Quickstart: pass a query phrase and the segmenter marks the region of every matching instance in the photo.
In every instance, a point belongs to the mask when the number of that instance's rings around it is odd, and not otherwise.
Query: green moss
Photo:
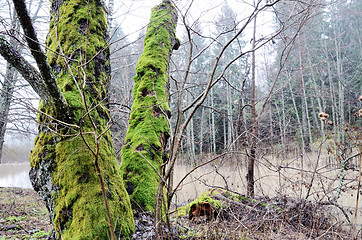
[[[38,168],[40,163],[40,160],[45,159],[54,159],[54,150],[55,146],[54,146],[56,137],[55,135],[44,133],[46,132],[40,132],[35,141],[38,146],[39,147],[34,147],[30,154],[30,166],[33,168]]]
[[[70,0],[63,3],[60,8],[59,13],[61,17],[57,18],[53,17],[51,21],[49,34],[47,42],[49,49],[47,53],[49,65],[59,64],[65,61],[59,53],[63,52],[66,56],[71,56],[75,54],[79,51],[86,52],[89,59],[105,46],[105,42],[103,38],[104,33],[107,29],[106,18],[104,11],[93,11],[102,6],[96,6],[95,2],[89,4],[89,7],[85,6],[88,4],[83,0]],[[89,16],[92,21],[87,20]],[[60,50],[60,46],[62,46],[62,51]],[[89,27],[85,27],[88,23]],[[77,42],[73,40],[77,38]]]
[[[169,134],[169,126],[167,115],[170,110],[168,103],[168,95],[165,88],[168,80],[167,72],[169,61],[169,57],[172,50],[171,41],[175,31],[175,25],[172,21],[170,14],[175,9],[169,5],[162,4],[153,8],[144,43],[144,51],[138,62],[134,79],[135,84],[133,90],[133,96],[134,100],[129,122],[129,127],[125,141],[125,146],[122,150],[122,155],[121,170],[129,193],[132,201],[135,207],[148,211],[154,211],[155,201],[155,196],[159,183],[160,179],[157,171],[162,172],[161,167],[165,154],[164,149],[166,145]]]
[[[106,214],[99,181],[94,164],[94,159],[90,151],[86,147],[82,138],[78,137],[69,141],[63,141],[57,144],[56,149],[57,158],[56,170],[53,175],[54,184],[59,187],[60,191],[55,194],[54,198],[57,204],[54,208],[54,223],[58,232],[62,231],[62,238],[67,239],[76,239],[80,236],[78,239],[102,239],[106,238],[108,231],[108,226]],[[127,203],[129,200],[124,188],[118,168],[113,150],[109,145],[104,137],[101,143],[102,147],[100,153],[100,166],[106,183],[109,203],[114,222],[118,223],[117,227],[118,231],[124,230],[123,235],[129,235],[133,230],[133,226],[125,226],[132,217],[132,212]],[[93,136],[90,135],[86,137],[87,142],[93,145],[92,140]],[[83,233],[87,234],[86,238]],[[125,218],[129,220],[124,221]]]

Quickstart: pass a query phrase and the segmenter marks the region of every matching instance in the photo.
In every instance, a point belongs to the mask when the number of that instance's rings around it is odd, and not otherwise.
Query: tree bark
[[[210,112],[211,110],[210,116],[211,114],[211,123],[210,127],[211,137],[211,151],[209,151],[213,154],[216,154],[216,133],[215,128],[216,130],[215,120],[215,116],[214,109],[215,111],[214,100],[214,90],[212,87],[210,90],[210,96],[211,108]]]
[[[337,128],[340,124],[339,119],[337,116],[337,108],[334,85],[333,80],[331,64],[330,65],[328,49],[326,41],[324,40],[322,44],[323,44],[323,48],[325,56],[327,66],[327,70],[329,89],[329,93],[331,104],[331,117],[334,124],[333,125],[333,131],[334,141],[339,142],[339,138],[337,132],[339,132]]]
[[[303,126],[302,128],[303,132],[303,136],[305,144],[306,151],[312,151],[313,153],[312,142],[312,138],[309,113],[308,106],[308,104],[305,87],[304,70],[303,53],[301,37],[301,33],[299,32],[298,36],[299,42],[299,55],[300,75],[301,86],[302,104],[302,120]]]
[[[289,84],[288,83],[290,91],[290,92],[293,105],[297,120],[297,124],[298,124],[297,128],[299,129],[302,146],[302,157],[307,155],[305,151],[306,149],[305,145],[305,141],[303,133],[303,128],[302,123],[300,119],[300,117],[297,106],[294,94],[290,77],[288,78]],[[303,157],[301,160],[301,167],[302,169],[304,168]]]
[[[4,81],[0,95],[0,165],[2,162],[2,152],[5,139],[6,126],[7,126],[9,110],[10,108],[12,97],[14,91],[16,80],[16,71],[8,62],[6,69],[6,74],[4,80]]]
[[[186,143],[186,155],[188,156],[188,160],[195,165],[197,165],[195,150],[195,145],[194,126],[194,122],[193,117],[190,121],[190,124],[187,126],[186,131],[187,136]],[[190,104],[191,102],[192,95],[191,93],[187,93],[186,98],[187,96],[187,104]]]
[[[200,136],[199,153],[199,159],[202,160],[203,158],[203,151],[204,135],[204,128],[205,122],[204,117],[205,113],[205,109],[203,106],[201,109],[200,129]]]
[[[281,98],[282,106],[282,121],[281,119],[282,125],[281,130],[282,146],[283,158],[285,158],[287,157],[288,147],[286,142],[287,136],[287,134],[286,129],[288,128],[286,118],[286,110],[285,101],[286,103],[284,89],[283,87],[282,92],[282,100]]]
[[[232,98],[232,90],[228,84],[227,89],[227,130],[227,142],[225,142],[226,146],[225,146],[226,148],[224,149],[230,148],[231,151],[234,150],[234,146],[232,146],[232,145],[234,141],[234,133],[233,118],[233,114],[232,107],[233,103]]]
[[[340,44],[341,40],[337,39],[337,35],[341,37],[341,33],[339,28],[337,29],[336,30],[337,26],[333,26],[335,54],[336,61],[335,62],[337,72],[338,86],[338,107],[339,123],[341,127],[340,129],[344,129],[345,125],[346,127],[345,118],[344,108],[345,102],[344,95],[344,86],[345,82],[343,78],[343,66],[342,61],[343,55],[340,48],[341,48]],[[345,136],[345,132],[341,130],[338,131],[339,141],[342,143],[344,143]]]
[[[248,161],[248,165],[246,178],[247,182],[247,196],[248,196],[252,198],[254,197],[254,169],[256,157],[256,149],[258,130],[258,123],[256,119],[256,95],[255,97],[256,80],[255,51],[253,51],[252,54],[252,68],[251,66],[252,76],[251,103],[252,113],[252,117],[251,121],[252,125],[252,132],[250,138],[251,139],[249,156]],[[255,38],[256,36],[256,16],[254,19],[252,49],[254,49],[256,40]]]

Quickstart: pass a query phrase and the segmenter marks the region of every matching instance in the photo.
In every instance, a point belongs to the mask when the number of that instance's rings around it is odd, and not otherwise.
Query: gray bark
[[[256,68],[255,49],[252,53],[252,65],[251,69],[252,73],[252,77],[251,81],[252,81],[251,99],[252,117],[251,121],[252,123],[252,131],[250,137],[251,141],[250,146],[250,151],[248,159],[248,166],[246,178],[247,182],[247,196],[254,198],[254,169],[256,157],[257,140],[258,130],[258,124],[256,116],[256,94],[255,96],[256,88]],[[256,39],[256,16],[254,19],[252,49],[256,48],[255,47]]]
[[[227,124],[227,145],[226,147],[231,149],[229,150],[233,150],[233,148],[232,144],[234,139],[233,136],[234,131],[233,120],[232,103],[233,105],[232,98],[232,92],[230,88],[230,86],[227,86]]]
[[[329,85],[329,93],[330,99],[332,104],[331,105],[332,110],[331,115],[333,123],[333,133],[334,139],[335,141],[339,141],[339,135],[336,133],[338,132],[337,127],[339,124],[339,120],[336,112],[337,106],[335,98],[335,93],[332,76],[331,65],[329,61],[328,51],[326,43],[326,41],[323,41],[324,52],[327,66],[328,79]]]
[[[212,148],[211,149],[211,153],[215,154],[216,152],[216,138],[215,125],[215,121],[214,104],[214,98],[213,89],[212,87],[210,91],[211,109],[211,123],[210,127],[211,133],[211,144]]]
[[[287,127],[286,122],[286,112],[285,101],[284,88],[282,91],[282,126],[283,124],[281,132],[282,140],[282,145],[284,156],[286,157],[287,150],[286,141],[286,131]]]
[[[294,108],[294,110],[296,114],[298,126],[299,126],[298,129],[300,133],[300,136],[302,144],[302,156],[306,156],[306,154],[305,149],[306,149],[305,145],[305,141],[303,133],[303,128],[298,111],[298,110],[295,99],[291,83],[291,79],[289,77],[289,86],[292,100]],[[303,170],[303,158],[301,161],[301,166]]]
[[[0,93],[0,165],[2,162],[2,153],[5,136],[6,128],[8,120],[8,115],[10,107],[12,96],[13,94],[16,81],[16,72],[14,68],[9,64],[7,64],[6,70],[6,74],[4,80],[3,87],[2,85],[2,90]]]
[[[199,158],[202,159],[203,157],[203,146],[204,136],[203,138],[204,132],[204,113],[205,111],[203,107],[201,108],[201,112],[200,129],[200,141],[199,148],[200,146],[199,154]]]
[[[342,81],[343,81],[342,75],[343,73],[342,56],[340,48],[340,44],[341,40],[337,39],[337,34],[339,35],[342,33],[338,32],[338,34],[335,26],[334,29],[334,42],[335,46],[336,64],[337,73],[338,85],[338,111],[340,126],[344,127],[345,126],[344,107],[344,89]],[[344,142],[344,131],[338,131],[339,139],[340,141]]]
[[[302,51],[301,34],[300,32],[298,36],[299,38],[299,47],[300,53],[299,51],[300,77],[301,83],[302,105],[302,110],[303,136],[305,144],[306,150],[312,150],[312,140],[310,123],[310,119],[308,109],[308,104],[305,87],[304,70],[303,55]]]

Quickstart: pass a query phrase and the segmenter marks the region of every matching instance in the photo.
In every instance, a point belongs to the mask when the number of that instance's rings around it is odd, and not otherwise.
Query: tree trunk
[[[215,121],[215,116],[214,109],[215,111],[214,104],[214,91],[212,87],[210,91],[211,110],[211,123],[210,127],[211,133],[211,150],[212,148],[211,152],[212,154],[216,154],[216,133],[215,128],[216,130]]]
[[[333,123],[333,131],[334,141],[336,142],[338,141],[339,143],[339,138],[337,132],[339,132],[337,128],[340,124],[339,122],[339,118],[337,116],[337,106],[335,98],[335,93],[333,79],[330,61],[329,62],[329,57],[327,45],[326,41],[323,41],[323,48],[325,56],[327,67],[328,80],[329,88],[329,93],[331,104],[331,109],[332,111],[330,115],[331,115]]]
[[[12,98],[12,94],[14,93],[14,89],[16,82],[16,74],[17,76],[15,69],[8,63],[6,67],[6,73],[3,84],[1,93],[0,94],[0,165],[2,162],[2,154],[3,146],[5,139],[5,133],[8,120],[8,116]]]
[[[190,134],[191,132],[190,138],[191,150],[190,148],[191,154],[191,158],[194,164],[197,165],[196,154],[195,146],[195,142],[194,125],[194,119],[193,117],[190,121]]]
[[[344,129],[345,125],[346,126],[345,122],[344,105],[345,104],[344,99],[344,80],[342,76],[343,75],[343,71],[342,58],[343,54],[341,54],[340,44],[341,40],[337,39],[337,33],[339,37],[341,35],[340,31],[337,32],[336,28],[338,27],[336,26],[333,27],[334,37],[335,52],[336,62],[335,61],[336,66],[338,83],[338,110],[340,129]],[[344,145],[345,132],[340,130],[338,131],[339,141],[341,141]]]
[[[287,147],[285,143],[285,124],[284,120],[285,122],[284,116],[285,118],[284,111],[282,112],[283,114],[283,116],[280,112],[282,111],[279,108],[279,106],[278,101],[275,105],[276,112],[278,116],[278,121],[277,121],[279,125],[280,131],[280,137],[281,147],[280,151],[284,154],[281,155],[284,156],[280,159],[284,159],[286,152]],[[282,89],[282,97],[281,101],[282,105],[282,109],[283,111],[284,106],[284,102],[283,104],[284,98],[284,89]]]
[[[138,62],[136,69],[135,84],[133,90],[134,101],[132,107],[132,111],[129,122],[129,127],[125,141],[125,145],[122,150],[121,172],[131,199],[132,206],[139,211],[155,211],[161,209],[159,201],[163,202],[163,186],[159,189],[160,182],[164,183],[163,175],[164,165],[168,157],[165,151],[168,139],[170,135],[168,118],[170,117],[170,111],[168,101],[169,97],[166,88],[168,81],[168,69],[170,56],[173,49],[177,49],[179,43],[175,36],[175,30],[177,18],[176,11],[173,5],[168,1],[164,1],[153,9],[144,42],[144,51]]]
[[[305,89],[304,70],[303,54],[301,38],[301,33],[298,34],[299,44],[299,54],[300,74],[301,85],[302,105],[302,117],[303,129],[302,127],[303,132],[303,136],[305,144],[306,151],[313,151],[312,146],[312,140],[310,122],[308,107],[308,103]]]
[[[269,119],[269,144],[272,150],[272,155],[274,151],[273,150],[274,140],[275,142],[274,137],[274,131],[273,127],[274,129],[273,122],[273,114],[272,101],[269,101],[269,105],[268,103],[269,109],[269,115],[268,113]],[[279,112],[277,112],[278,114],[279,117]],[[282,129],[281,127],[280,130]]]
[[[227,116],[227,112],[225,113],[224,113],[222,117],[223,121],[223,142],[224,143],[223,146],[225,151],[228,147],[228,142],[227,131],[226,120]],[[228,104],[227,102],[226,104]]]
[[[284,87],[282,90],[282,100],[281,98],[282,106],[282,121],[281,133],[282,143],[283,161],[287,156],[287,155],[289,147],[287,144],[287,134],[286,130],[288,126],[287,127],[286,114],[286,108],[285,104],[286,100],[285,101]]]
[[[289,85],[288,83],[290,90],[291,97],[293,104],[294,110],[296,115],[298,127],[300,134],[301,141],[302,145],[302,156],[306,156],[306,154],[305,149],[306,151],[305,143],[305,139],[304,139],[302,123],[301,122],[300,117],[297,106],[295,99],[293,90],[291,80],[289,77]],[[301,166],[302,170],[304,168],[303,159],[302,157],[301,162]]]
[[[254,168],[256,157],[256,149],[258,130],[258,124],[256,118],[256,95],[255,97],[256,80],[255,51],[253,51],[252,54],[252,65],[251,69],[252,73],[252,88],[251,97],[252,119],[252,132],[250,137],[251,139],[250,150],[248,162],[248,166],[246,178],[247,182],[247,196],[254,198]],[[252,49],[254,49],[256,40],[255,38],[256,36],[256,18],[255,16],[254,21],[253,37],[252,44]]]
[[[6,72],[0,95],[0,165],[2,162],[2,155],[3,145],[5,140],[5,136],[6,128],[8,120],[8,116],[11,103],[12,97],[16,83],[16,78],[17,74],[15,68],[9,63],[7,63],[6,68]],[[20,26],[16,17],[16,14],[14,10],[11,26],[13,30],[14,29],[13,33],[14,35],[10,37],[9,43],[16,49],[18,49],[15,38],[18,34],[19,28]]]
[[[113,147],[112,139],[108,124],[110,118],[106,106],[106,87],[110,78],[110,71],[109,50],[107,46],[108,32],[106,17],[100,2],[95,0],[69,1],[52,0],[52,17],[47,42],[47,59],[57,80],[58,85],[70,110],[71,115],[67,117],[61,107],[51,101],[40,101],[39,109],[42,113],[38,115],[39,127],[39,133],[35,141],[35,145],[30,155],[30,162],[31,166],[30,177],[33,187],[45,201],[54,227],[52,237],[58,239],[109,239],[109,235],[117,235],[127,239],[134,230],[134,221],[129,199],[122,180]],[[55,119],[63,119],[62,123]]]
[[[205,108],[203,107],[201,107],[201,111],[200,128],[200,139],[199,150],[200,148],[199,153],[199,160],[202,160],[203,158],[203,150],[204,134],[204,118]]]
[[[187,137],[186,142],[186,153],[189,163],[191,163],[195,165],[197,165],[195,150],[195,145],[194,126],[194,120],[192,117],[189,124],[186,128],[186,133]],[[190,104],[191,102],[192,95],[191,93],[187,93],[186,96],[187,100],[187,104]]]
[[[230,87],[231,86],[227,86],[227,125],[227,143],[226,147],[229,148],[231,149],[229,150],[233,150],[234,148],[232,145],[234,138],[234,134],[233,117],[232,104],[233,106],[232,97],[232,91]]]
[[[325,112],[324,107],[323,105],[322,107],[322,103],[321,99],[323,99],[323,93],[324,91],[318,87],[316,75],[312,63],[310,54],[308,54],[308,62],[311,73],[312,80],[312,84],[314,88],[315,99],[316,98],[317,99],[318,109],[319,112]],[[322,142],[325,147],[324,150],[325,151],[325,155],[327,155],[327,149],[325,144],[326,138],[326,136],[324,126],[324,122],[322,121],[320,121],[320,125],[318,120],[319,119],[315,120],[318,128],[320,129],[320,131],[322,138]],[[313,108],[313,111],[314,113],[316,119],[318,115],[314,110],[315,108],[314,104],[312,104]]]

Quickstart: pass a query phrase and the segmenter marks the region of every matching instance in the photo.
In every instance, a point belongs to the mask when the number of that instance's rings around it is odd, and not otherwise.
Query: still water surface
[[[29,173],[30,167],[29,163],[19,163],[17,164],[1,164],[0,167],[0,187],[13,187],[28,188],[32,188],[29,178]]]
[[[219,169],[219,174],[215,174],[215,168],[211,166],[207,166],[202,169],[197,170],[187,178],[176,193],[174,200],[175,205],[183,205],[191,201],[197,197],[203,192],[207,190],[212,186],[223,186],[225,183],[221,176],[225,177],[229,183],[229,186],[232,190],[243,193],[246,188],[244,178],[246,174],[245,169],[240,169],[236,166],[225,166]],[[29,178],[29,172],[30,168],[29,163],[23,163],[21,164],[0,164],[0,187],[9,187],[32,188]],[[259,195],[267,195],[272,196],[281,186],[286,189],[290,189],[292,186],[282,186],[278,181],[278,176],[262,172],[259,168],[260,174],[265,177],[259,181],[263,183],[258,186],[256,183],[256,193]],[[339,200],[339,204],[348,210],[351,219],[354,219],[354,211],[356,204],[356,196],[352,196],[354,191],[348,194],[342,194]],[[177,171],[175,171],[174,181],[175,185],[194,167],[187,165],[183,165],[181,164],[176,166]],[[358,207],[357,227],[362,230],[362,207]],[[288,178],[292,179],[294,176],[295,183],[301,177],[296,174],[290,174],[289,172]],[[340,220],[344,220],[344,217],[341,213],[337,211],[335,216]],[[286,191],[285,193],[291,196],[298,197],[297,195]],[[338,184],[338,173],[334,174]],[[264,186],[264,190],[258,188],[262,185]],[[316,188],[321,188],[316,183]],[[315,188],[314,192],[319,192]]]

